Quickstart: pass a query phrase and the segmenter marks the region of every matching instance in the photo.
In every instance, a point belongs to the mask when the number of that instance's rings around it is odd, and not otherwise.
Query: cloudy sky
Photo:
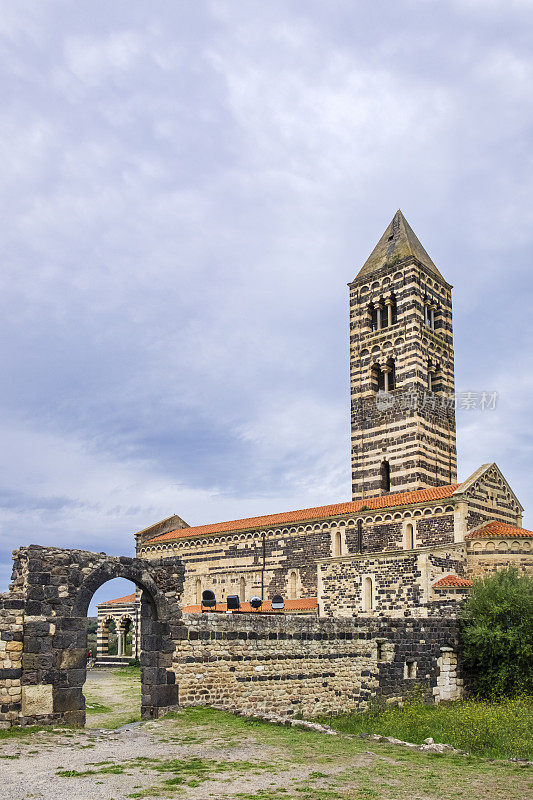
[[[132,554],[132,532],[175,512],[192,524],[349,499],[347,282],[352,279],[399,206],[454,290],[457,389],[500,392],[497,410],[458,413],[459,476],[464,479],[483,462],[496,460],[526,508],[525,524],[533,527],[532,452],[533,366],[532,362],[533,116],[533,0],[243,0],[104,0],[4,0],[0,1],[1,284],[0,342],[2,347],[0,588],[7,588],[13,546],[37,543]]]

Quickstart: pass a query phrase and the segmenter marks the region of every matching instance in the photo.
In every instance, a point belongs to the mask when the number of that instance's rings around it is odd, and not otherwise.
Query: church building
[[[149,560],[176,556],[185,566],[184,605],[189,612],[199,611],[203,590],[212,589],[222,610],[228,595],[238,595],[243,602],[256,594],[264,600],[263,609],[279,593],[285,600],[285,612],[337,616],[430,616],[450,607],[465,595],[474,577],[514,563],[521,570],[533,571],[533,532],[522,529],[522,506],[496,464],[485,463],[463,482],[457,483],[454,364],[451,285],[446,281],[401,213],[397,212],[371,254],[349,286],[352,500],[329,505],[191,527],[176,514],[135,534],[137,557]],[[100,604],[104,618],[113,604]]]

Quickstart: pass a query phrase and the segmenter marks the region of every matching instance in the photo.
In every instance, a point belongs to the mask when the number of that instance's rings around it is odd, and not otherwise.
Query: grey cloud
[[[499,390],[503,398],[496,414],[458,415],[462,476],[481,459],[498,461],[526,508],[532,494],[525,479],[531,446],[529,388],[516,377],[532,373],[530,338],[532,212],[530,15],[527,2],[384,3],[318,2],[160,2],[154,6],[65,0],[53,5],[21,0],[4,5],[0,27],[0,57],[3,63],[0,147],[3,155],[0,294],[0,338],[5,379],[1,397],[3,450],[0,542],[32,541],[132,552],[131,531],[174,512],[195,523],[339,500],[349,495],[347,286],[399,205],[454,289],[457,388]]]

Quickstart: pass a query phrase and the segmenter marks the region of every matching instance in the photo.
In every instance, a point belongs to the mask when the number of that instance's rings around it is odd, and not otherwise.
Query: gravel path
[[[0,736],[1,800],[128,800],[155,797],[164,800],[222,800],[226,798],[234,800],[348,800],[452,800],[469,795],[473,789],[480,800],[509,800],[530,795],[531,785],[525,770],[512,765],[470,764],[456,756],[434,757],[344,735],[332,736],[290,728],[249,722],[211,709],[188,709],[166,718],[117,729],[88,728],[81,730],[58,728],[28,733],[15,730],[15,735]],[[91,714],[91,725],[104,720],[114,723],[125,717],[139,716],[139,679],[135,672],[99,671],[92,674],[84,690],[90,702],[101,707],[97,714]]]

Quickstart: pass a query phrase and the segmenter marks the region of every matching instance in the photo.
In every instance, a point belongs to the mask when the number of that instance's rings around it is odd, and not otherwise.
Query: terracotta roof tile
[[[307,611],[316,610],[318,604],[316,596],[311,598],[289,599],[285,600],[285,609],[282,611],[272,613],[277,613]],[[259,611],[254,611],[248,602],[242,602],[240,605],[240,610],[245,612],[260,613],[265,611],[272,612],[271,600],[265,600]],[[196,604],[183,607],[182,611],[186,613],[201,613],[201,604]],[[217,611],[226,611],[226,603],[217,603],[216,607]]]
[[[436,581],[433,585],[433,588],[447,588],[445,587],[466,588],[471,587],[473,584],[472,580],[468,579],[455,575],[448,575]]]
[[[527,538],[533,537],[533,532],[516,526],[493,520],[481,527],[465,535],[466,539],[491,537],[506,538],[510,537]]]
[[[438,487],[433,487],[410,492],[391,494],[361,500],[274,514],[204,525],[171,531],[148,540],[145,544],[192,537],[207,534],[240,531],[248,529],[256,529],[283,524],[343,515],[360,512],[365,506],[369,510],[401,506],[442,499],[449,497],[456,491],[460,484],[452,484]]]
[[[135,593],[126,596],[106,601],[105,601],[97,605],[114,604],[122,604],[135,602],[136,598]]]

